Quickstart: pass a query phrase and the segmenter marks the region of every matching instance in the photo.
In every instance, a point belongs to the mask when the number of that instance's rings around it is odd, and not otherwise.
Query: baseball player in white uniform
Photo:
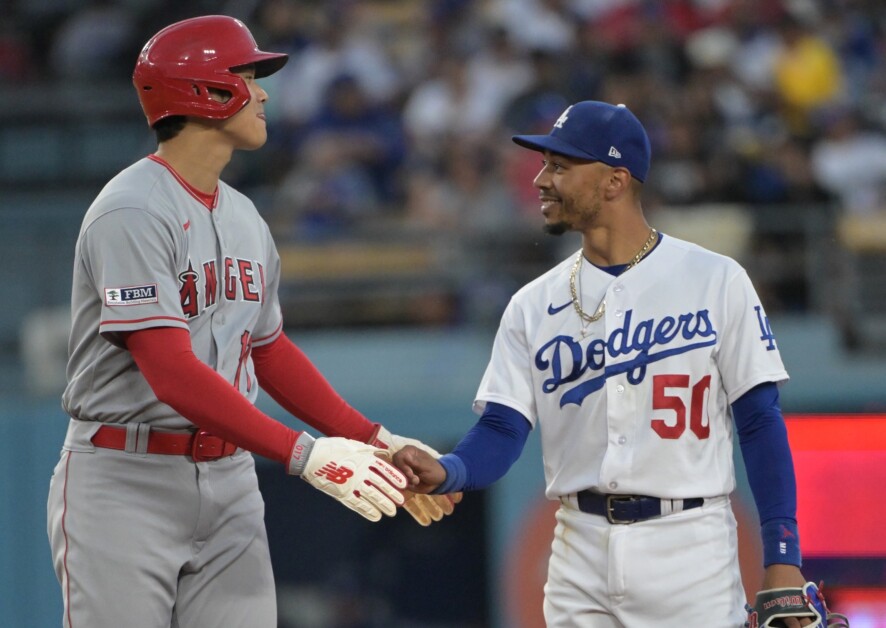
[[[585,100],[564,110],[549,135],[514,136],[515,143],[541,153],[541,169],[535,180],[547,233],[578,232],[582,235],[582,249],[515,293],[504,313],[473,408],[482,417],[450,454],[437,459],[407,447],[393,457],[415,490],[433,492],[479,489],[499,479],[519,456],[531,427],[540,426],[547,497],[560,502],[545,592],[544,613],[548,627],[629,627],[742,626],[747,616],[738,563],[736,524],[727,496],[736,488],[732,456],[734,422],[762,523],[766,588],[802,585],[793,468],[776,385],[788,379],[766,314],[745,271],[733,260],[657,231],[646,222],[639,196],[650,165],[651,145],[642,124],[625,106]],[[791,617],[785,626],[807,625],[810,620]]]
[[[277,627],[275,588],[252,452],[276,461],[371,521],[394,515],[401,504],[424,526],[452,511],[453,499],[409,493],[402,473],[378,455],[416,441],[395,436],[349,406],[283,332],[277,293],[281,266],[270,232],[251,201],[218,179],[235,150],[255,150],[266,142],[264,106],[268,96],[255,80],[281,69],[288,56],[260,51],[244,23],[226,16],[205,16],[172,24],[146,42],[132,77],[148,122],[158,136],[158,151],[125,169],[107,184],[86,213],[77,242],[73,275],[70,356],[63,405],[71,418],[61,456],[49,486],[48,529],[55,568],[64,598],[63,625],[69,628]],[[290,412],[330,437],[314,439],[263,414],[254,406],[259,385]]]

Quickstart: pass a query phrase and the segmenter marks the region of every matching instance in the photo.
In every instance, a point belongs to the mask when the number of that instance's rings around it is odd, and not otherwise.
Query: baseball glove
[[[398,469],[380,456],[390,456],[385,451],[360,442],[340,437],[314,438],[304,431],[296,441],[288,467],[290,475],[299,475],[310,484],[371,521],[379,521],[383,515],[394,517],[398,507],[404,504],[403,490],[407,487],[407,480]]]
[[[801,588],[783,588],[762,590],[757,593],[754,607],[747,605],[748,619],[745,628],[756,628],[784,626],[783,619],[788,617],[807,618],[814,620],[806,628],[849,628],[848,617],[838,613],[831,613],[828,609],[821,591],[822,583],[817,587],[814,583],[808,582]]]
[[[462,493],[457,493],[450,495],[432,495],[416,493],[405,489],[403,493],[405,499],[404,508],[421,526],[429,526],[433,522],[439,521],[445,516],[453,513],[455,504],[459,503],[462,498]],[[394,435],[388,430],[379,424],[369,441],[370,445],[391,451],[395,453],[407,445],[412,445],[427,452],[435,458],[439,458],[440,454],[432,448],[417,440]]]

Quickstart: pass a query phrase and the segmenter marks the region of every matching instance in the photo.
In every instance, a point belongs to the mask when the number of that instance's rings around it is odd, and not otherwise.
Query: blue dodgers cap
[[[520,146],[541,152],[548,151],[575,158],[602,162],[614,167],[624,167],[639,181],[644,181],[649,170],[651,157],[651,145],[644,127],[634,114],[623,104],[615,105],[597,101],[583,101],[568,107],[559,117],[548,135],[515,135],[511,139]]]

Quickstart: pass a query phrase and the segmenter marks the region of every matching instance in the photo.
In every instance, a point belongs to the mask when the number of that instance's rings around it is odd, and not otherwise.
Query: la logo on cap
[[[561,115],[554,124],[554,128],[562,128],[568,118],[569,113],[573,106],[569,106]]]

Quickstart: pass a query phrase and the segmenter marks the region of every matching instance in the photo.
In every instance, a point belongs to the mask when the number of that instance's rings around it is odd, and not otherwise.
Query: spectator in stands
[[[50,54],[51,67],[58,76],[66,78],[90,78],[94,80],[106,80],[110,76],[120,75],[123,68],[129,69],[138,50],[131,50],[132,41],[139,40],[136,36],[136,21],[132,11],[124,5],[111,0],[91,0],[83,8],[69,16],[61,26],[55,37]]]
[[[516,213],[514,203],[501,183],[499,168],[500,159],[489,146],[481,142],[456,141],[448,143],[441,167],[437,172],[427,167],[414,172],[407,205],[407,220],[413,224],[427,229],[442,230],[469,238],[480,235],[499,235],[503,229],[519,229],[519,217]]]
[[[675,205],[684,205],[705,200],[706,185],[703,135],[691,116],[675,115],[663,127],[658,144],[658,171],[655,177],[650,177],[649,181],[658,191],[657,202]]]
[[[812,150],[813,171],[817,182],[840,202],[841,209],[847,213],[866,215],[882,212],[886,214],[886,133],[871,126],[863,125],[858,113],[850,108],[837,108],[824,116],[825,135],[814,143]]]
[[[322,105],[314,116],[304,123],[291,167],[282,184],[275,204],[278,214],[275,221],[282,231],[292,236],[315,238],[347,233],[368,218],[393,209],[402,197],[401,165],[406,152],[406,138],[399,116],[389,108],[372,102],[355,76],[343,73],[329,82]]]
[[[750,93],[753,110],[770,109],[775,99],[774,76],[776,59],[782,47],[781,40],[775,26],[784,13],[779,3],[766,0],[739,0],[728,5],[729,9],[720,24],[726,33],[735,35],[737,46],[729,55],[729,70],[738,81],[739,85]]]
[[[314,14],[306,3],[295,0],[263,0],[255,10],[256,35],[259,40],[268,42],[268,48],[285,50],[290,54],[298,53],[310,43],[314,24]]]
[[[839,101],[843,94],[843,77],[839,58],[830,43],[810,29],[808,25],[799,19],[786,15],[779,25],[782,46],[774,62],[775,89],[783,110],[782,114],[792,132],[799,135],[808,136],[811,131],[810,125],[811,117],[818,111]]]
[[[882,25],[865,13],[865,4],[869,9],[877,6],[876,2],[841,2],[839,3],[822,3],[821,8],[823,17],[821,30],[831,42],[839,56],[845,79],[847,96],[851,103],[869,99],[878,88],[882,98],[884,85],[883,78],[886,74],[886,59],[883,54]]]
[[[406,140],[404,130],[398,114],[391,107],[373,102],[356,77],[350,74],[342,74],[332,80],[327,88],[322,108],[305,125],[303,133],[307,144],[312,145],[322,142],[335,152],[337,164],[361,169],[372,182],[375,192],[373,196],[388,204],[397,201],[400,168],[406,152]],[[310,160],[310,155],[302,151],[305,158]]]
[[[359,14],[351,4],[343,2],[322,3],[316,17],[313,38],[291,62],[279,73],[278,84],[282,89],[279,110],[286,124],[297,129],[320,112],[328,86],[337,77],[345,73],[355,77],[373,104],[388,103],[397,96],[400,85],[400,77],[380,42],[361,29]]]
[[[469,70],[469,54],[456,51],[439,59],[428,78],[420,83],[409,93],[403,108],[403,119],[412,148],[418,155],[434,160],[438,157],[441,143],[452,137],[475,139],[492,133],[497,127],[503,104],[489,97],[485,87],[476,83]]]
[[[544,49],[555,52],[566,53],[572,48],[576,40],[576,28],[580,21],[568,0],[492,0],[487,9],[491,18],[504,25],[516,44],[524,49]]]
[[[541,109],[545,109],[548,113],[540,116],[547,120],[553,116],[552,120],[556,120],[557,116],[582,93],[592,93],[600,78],[593,73],[600,71],[598,64],[591,62],[589,56],[578,59],[567,59],[545,50],[535,49],[528,54],[532,66],[531,81],[505,105],[499,120],[506,130],[515,133],[537,125]]]
[[[489,111],[488,115],[498,123],[501,119],[505,107],[519,94],[527,90],[536,78],[537,69],[533,65],[528,54],[522,49],[514,45],[508,32],[501,25],[490,25],[484,31],[483,44],[468,57],[467,64],[467,75],[471,92],[477,101],[486,102]]]

